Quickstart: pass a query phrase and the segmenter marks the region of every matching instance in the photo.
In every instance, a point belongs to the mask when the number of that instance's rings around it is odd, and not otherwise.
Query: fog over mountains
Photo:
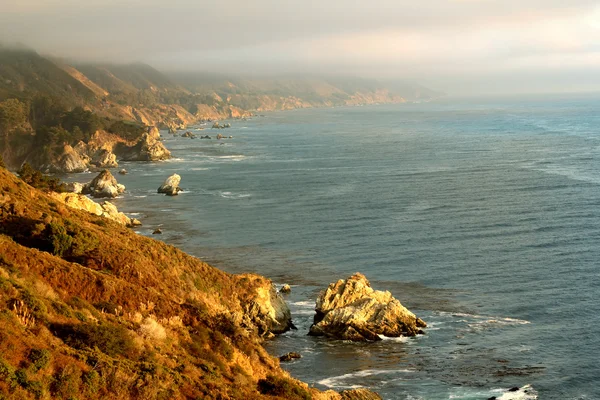
[[[596,41],[600,34],[600,7],[596,1],[510,0],[499,2],[480,0],[426,0],[419,2],[380,0],[352,2],[332,0],[326,2],[258,0],[250,3],[234,0],[216,2],[181,0],[166,2],[155,0],[91,0],[84,3],[73,0],[23,0],[0,3],[0,37],[7,42],[22,42],[45,54],[96,62],[145,62],[162,70],[220,72],[235,74],[267,75],[308,73],[410,81],[451,93],[460,94],[596,90],[600,88],[600,55]]]

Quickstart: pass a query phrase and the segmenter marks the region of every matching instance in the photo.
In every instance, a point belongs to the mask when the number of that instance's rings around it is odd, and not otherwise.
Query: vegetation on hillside
[[[4,169],[0,169],[0,330],[0,398],[7,399],[198,399],[306,399],[316,392],[288,376],[262,348],[256,326],[245,317],[245,311],[257,287],[268,283],[264,278],[252,275],[235,276],[224,273],[164,243],[140,236],[109,220],[84,212],[70,209],[30,186]]]

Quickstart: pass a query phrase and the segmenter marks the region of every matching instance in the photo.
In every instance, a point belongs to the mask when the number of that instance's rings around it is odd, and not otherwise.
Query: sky
[[[415,82],[452,94],[600,91],[600,0],[225,0],[0,0],[0,39],[5,43],[22,43],[42,53],[84,61],[103,62],[145,62],[161,70],[190,70],[259,75],[297,73],[349,75],[387,80],[401,80]]]

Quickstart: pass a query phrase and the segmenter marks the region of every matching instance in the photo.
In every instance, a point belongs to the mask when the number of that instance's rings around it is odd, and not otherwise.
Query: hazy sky
[[[240,0],[0,0],[0,41],[25,43],[40,52],[86,60],[127,62],[144,61],[160,69],[196,69],[228,72],[272,73],[321,72],[380,78],[399,78],[417,82],[452,93],[600,90],[600,1],[578,0]]]

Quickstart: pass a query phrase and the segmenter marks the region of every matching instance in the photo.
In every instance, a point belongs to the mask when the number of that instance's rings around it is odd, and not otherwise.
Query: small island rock
[[[289,352],[279,357],[279,360],[285,362],[290,361],[294,359],[299,359],[302,357],[299,353],[295,352]]]
[[[179,186],[180,180],[181,182],[181,177],[177,174],[173,174],[165,180],[165,182],[158,188],[157,193],[164,193],[171,196],[177,195],[181,190]]]
[[[284,284],[281,288],[279,292],[282,293],[287,294],[291,292],[291,286],[288,284]]]
[[[316,313],[313,324],[310,329],[309,335],[318,336],[325,336],[337,339],[359,341],[372,341],[381,340],[380,335],[391,337],[412,336],[423,333],[421,328],[426,326],[425,322],[418,318],[388,292],[377,291],[371,288],[369,281],[363,274],[357,273],[346,279],[330,284],[326,291],[322,292],[316,302]]]

